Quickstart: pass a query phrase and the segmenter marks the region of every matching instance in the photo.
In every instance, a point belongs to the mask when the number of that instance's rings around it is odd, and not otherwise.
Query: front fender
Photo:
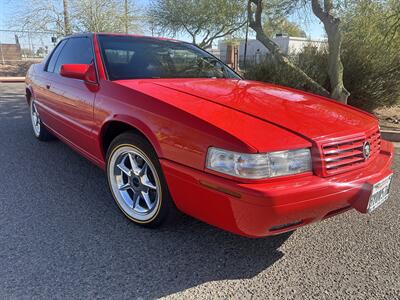
[[[100,136],[103,137],[106,130],[111,123],[116,122],[122,123],[133,128],[137,130],[146,137],[155,150],[158,157],[161,158],[163,157],[163,153],[157,138],[150,128],[142,121],[130,115],[117,114],[109,117],[105,121],[101,127]],[[100,147],[103,148],[103,139],[99,139]]]

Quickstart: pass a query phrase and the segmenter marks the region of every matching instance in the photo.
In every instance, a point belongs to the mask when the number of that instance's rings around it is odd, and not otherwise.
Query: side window
[[[59,54],[66,43],[66,40],[62,40],[57,46],[54,50],[50,57],[50,59],[47,64],[46,71],[50,72],[54,72],[54,68]]]
[[[89,38],[81,37],[83,38],[69,38],[67,44],[63,48],[57,60],[54,70],[55,73],[60,73],[61,65],[66,64],[90,64],[93,60],[93,55],[92,46],[91,42]]]

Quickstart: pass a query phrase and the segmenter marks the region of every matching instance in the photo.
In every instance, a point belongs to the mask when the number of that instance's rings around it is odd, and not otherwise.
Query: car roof
[[[64,37],[63,39],[67,38],[80,37],[91,37],[95,35],[117,36],[123,36],[137,38],[141,38],[158,40],[163,41],[170,41],[182,43],[188,43],[186,42],[170,38],[141,35],[133,34],[120,33],[104,32],[86,32],[84,33],[77,33]]]

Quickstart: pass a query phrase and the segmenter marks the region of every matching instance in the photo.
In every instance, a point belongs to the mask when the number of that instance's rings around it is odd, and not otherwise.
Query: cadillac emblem
[[[366,160],[370,157],[371,151],[371,146],[369,142],[365,142],[363,145],[363,155],[365,160]]]

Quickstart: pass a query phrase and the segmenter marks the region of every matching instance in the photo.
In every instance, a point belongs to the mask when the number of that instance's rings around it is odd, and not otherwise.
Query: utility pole
[[[63,0],[63,6],[64,24],[64,31],[65,35],[69,35],[73,32],[71,32],[71,28],[69,16],[68,9],[68,0]]]
[[[245,73],[247,70],[247,64],[246,66],[247,60],[247,53],[248,39],[248,35],[249,23],[247,20],[246,27],[245,41],[244,50],[244,57],[243,64]]]
[[[125,33],[128,34],[128,33],[129,25],[128,27],[129,21],[129,15],[128,4],[128,0],[124,0],[124,6],[125,16],[124,20],[125,26]]]

